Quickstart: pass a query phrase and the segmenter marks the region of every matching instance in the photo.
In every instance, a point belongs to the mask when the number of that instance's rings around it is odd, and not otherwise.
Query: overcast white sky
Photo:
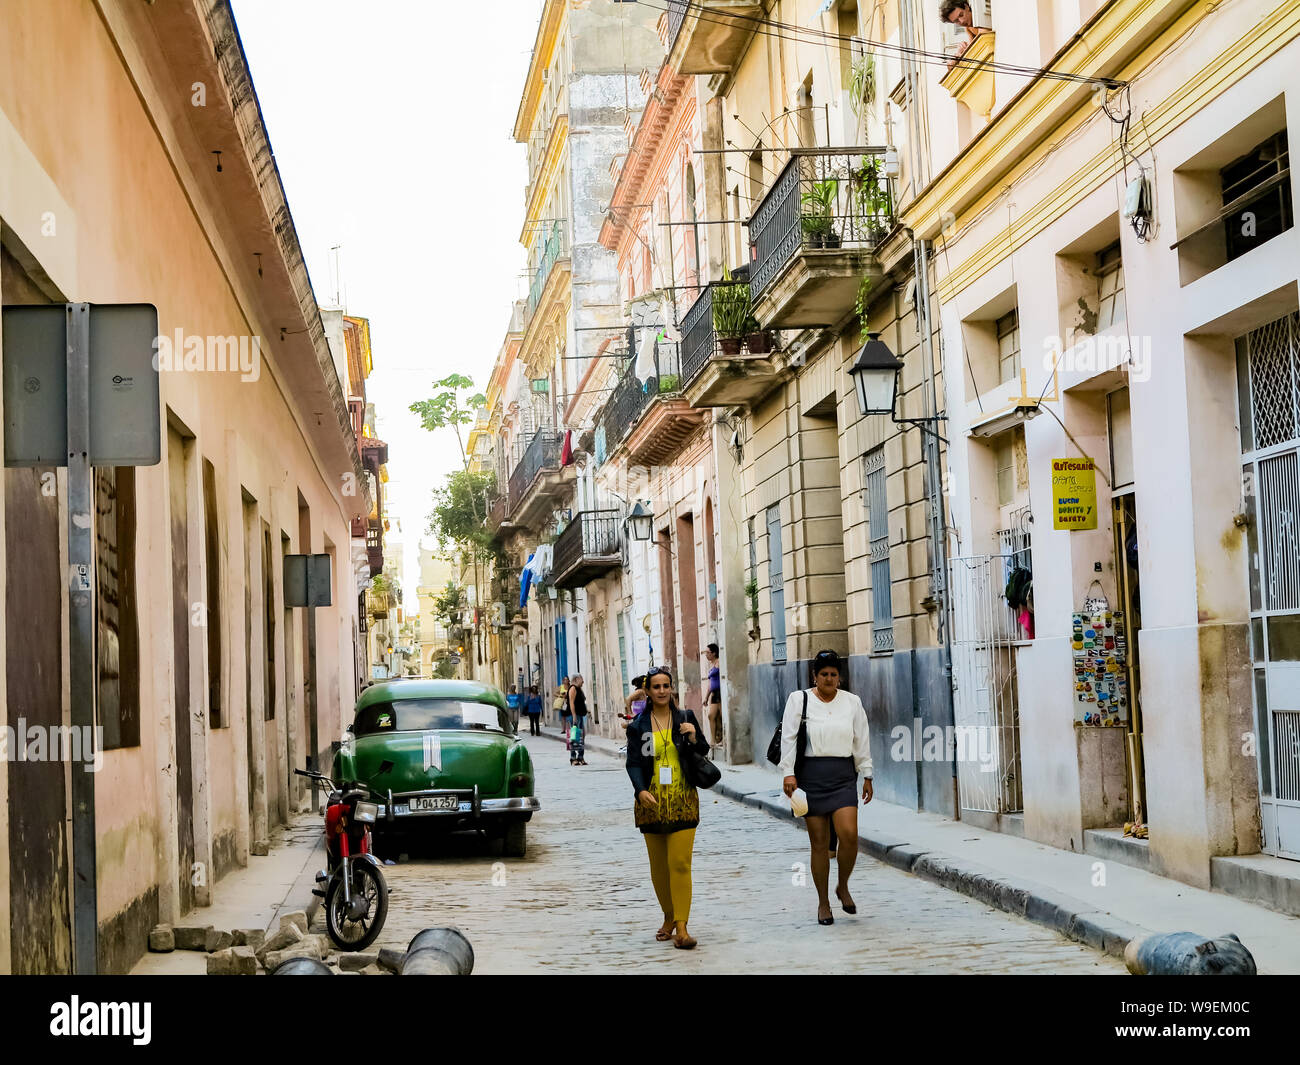
[[[432,382],[454,371],[468,375],[482,391],[508,324],[511,302],[523,294],[524,251],[517,241],[524,212],[525,155],[511,135],[542,0],[507,0],[490,5],[424,0],[231,0],[245,51],[319,305],[334,305],[336,288],[331,248],[341,244],[342,301],[348,313],[370,319],[374,364],[366,394],[376,408],[378,432],[389,446],[389,515],[401,520],[409,610],[418,580],[417,544],[425,529],[432,490],[461,461],[454,437],[427,434],[407,408],[412,401],[430,395]]]

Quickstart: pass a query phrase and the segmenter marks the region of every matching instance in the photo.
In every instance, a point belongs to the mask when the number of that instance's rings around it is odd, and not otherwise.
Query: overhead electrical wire
[[[1101,84],[1117,89],[1126,83],[1117,79],[1081,75],[1076,73],[991,60],[971,61],[939,52],[869,39],[786,23],[764,17],[719,11],[692,0],[666,0],[662,3],[651,3],[646,0],[638,0],[643,6],[668,13],[695,11],[697,21],[723,26],[745,23],[753,25],[756,33],[793,43],[833,45],[842,49],[857,43],[902,58],[910,58],[933,65],[941,64],[947,66],[957,63],[1006,73],[1093,85]]]

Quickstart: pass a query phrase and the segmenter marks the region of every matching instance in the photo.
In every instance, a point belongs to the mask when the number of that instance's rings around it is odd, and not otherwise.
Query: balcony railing
[[[719,303],[719,293],[725,298],[728,291],[738,294],[746,282],[720,282],[712,283],[705,287],[683,319],[680,361],[681,369],[681,386],[685,387],[698,376],[701,371],[721,349],[721,338],[715,326],[715,308]],[[736,355],[740,346],[741,338],[735,338]]]
[[[558,261],[567,256],[567,242],[562,224],[557,220],[553,225],[551,233],[546,239],[540,261],[531,281],[525,316],[525,327],[535,313],[552,270]]]
[[[749,221],[750,234],[757,253],[751,268],[751,292],[754,305],[793,259],[805,250],[872,249],[879,245],[892,227],[894,211],[893,185],[884,172],[884,148],[829,150],[797,149]]]
[[[600,575],[621,564],[621,552],[619,536],[620,515],[617,510],[581,511],[561,533],[554,546],[553,583],[560,588],[581,587]]]
[[[601,419],[604,427],[606,453],[612,453],[635,427],[652,400],[661,395],[676,395],[681,384],[678,351],[676,344],[656,345],[654,376],[644,381],[636,377],[634,366],[630,366],[613,391],[605,406]]]
[[[542,470],[558,468],[561,448],[561,435],[554,430],[544,428],[535,433],[524,449],[509,479],[508,497],[510,511],[513,515],[526,494]]]
[[[670,53],[680,30],[686,14],[689,0],[666,0],[667,12],[667,43]]]
[[[507,495],[493,497],[489,504],[487,512],[487,526],[489,534],[493,534],[507,522],[509,512]]]

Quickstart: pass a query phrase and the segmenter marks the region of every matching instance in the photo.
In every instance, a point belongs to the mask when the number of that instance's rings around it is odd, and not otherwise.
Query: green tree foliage
[[[473,473],[462,469],[448,475],[444,486],[435,490],[433,511],[430,516],[428,531],[437,538],[442,549],[446,551],[453,545],[463,548],[473,545],[478,548],[480,554],[488,553],[489,538],[485,522],[488,495],[495,489],[496,479],[493,473]]]

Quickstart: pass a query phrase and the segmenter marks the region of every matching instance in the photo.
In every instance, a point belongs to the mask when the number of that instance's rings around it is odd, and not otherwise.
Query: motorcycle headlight
[[[359,802],[354,806],[353,819],[358,822],[370,824],[374,823],[377,819],[379,808],[377,804],[366,802]]]

